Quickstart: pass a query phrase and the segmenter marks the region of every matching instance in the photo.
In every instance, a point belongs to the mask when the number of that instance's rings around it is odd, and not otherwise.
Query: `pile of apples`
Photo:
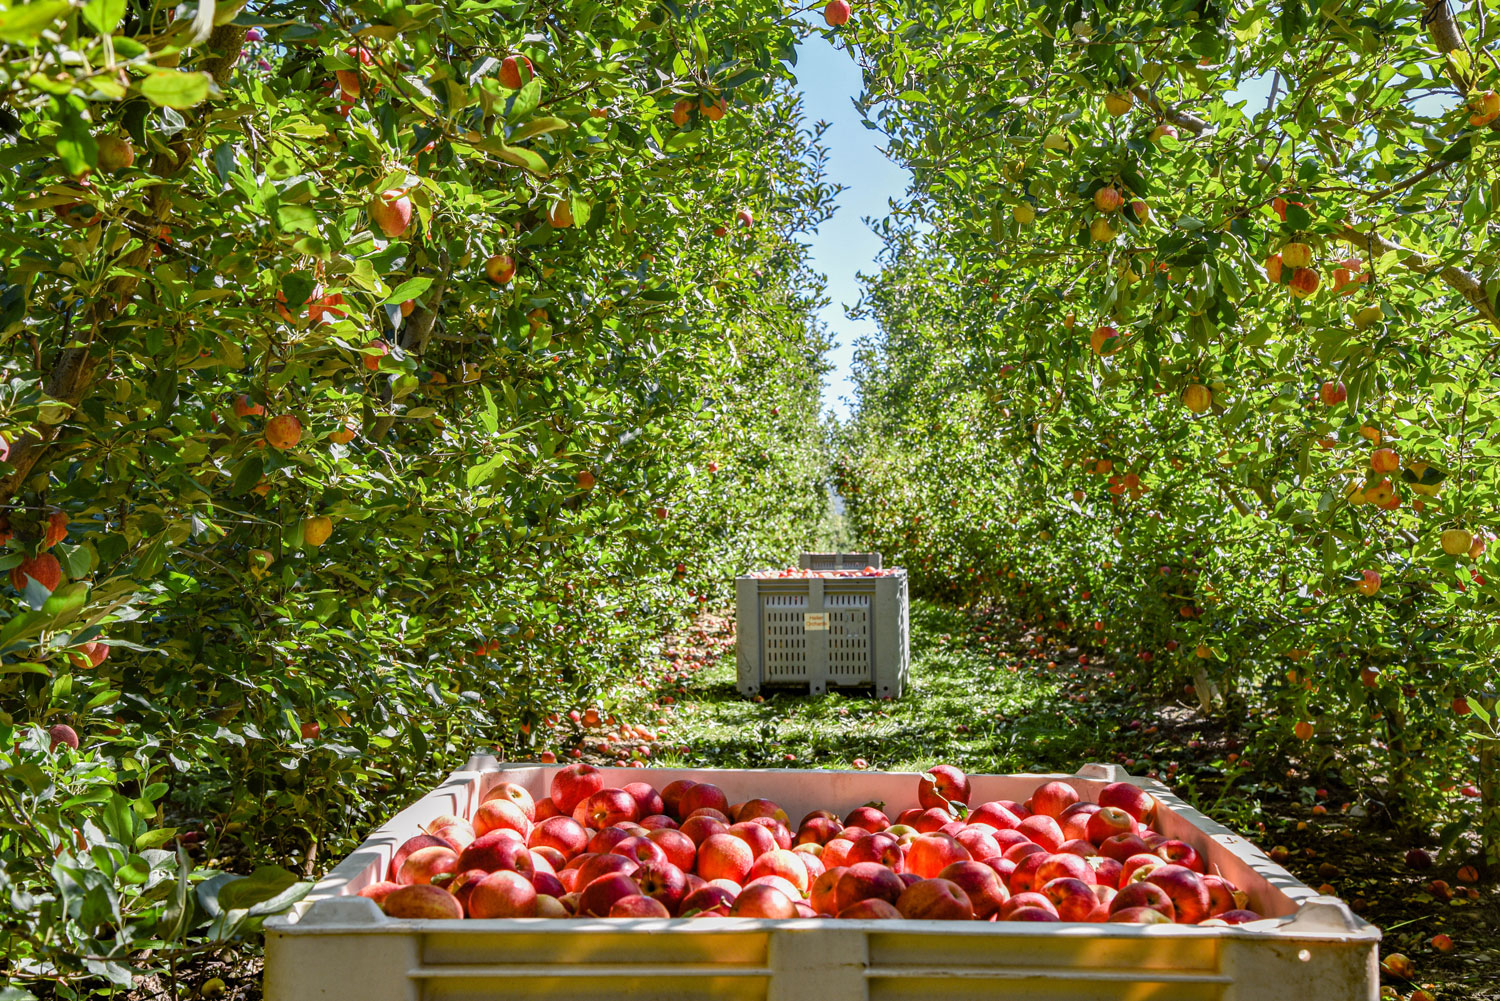
[[[749,573],[748,577],[765,579],[792,578],[851,578],[880,577],[900,574],[900,569],[883,569],[867,566],[859,570],[850,569],[842,570],[816,570],[796,568],[789,568],[777,571],[754,571]]]
[[[891,818],[877,805],[860,806],[844,816],[816,809],[792,829],[785,811],[768,798],[730,804],[723,790],[711,784],[678,779],[659,791],[644,781],[607,789],[602,771],[580,763],[555,773],[548,797],[537,803],[522,786],[504,782],[488,792],[471,819],[441,815],[396,850],[387,879],[359,890],[394,918],[740,917],[1239,924],[1258,919],[1239,890],[1222,876],[1205,873],[1204,860],[1192,846],[1151,831],[1156,802],[1131,783],[1109,783],[1092,804],[1064,781],[1042,783],[1025,804],[1001,800],[969,807],[970,782],[950,765],[936,765],[919,779],[916,805]]]

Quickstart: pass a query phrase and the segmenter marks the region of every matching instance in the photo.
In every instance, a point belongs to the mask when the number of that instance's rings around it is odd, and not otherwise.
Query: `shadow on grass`
[[[656,757],[659,764],[693,767],[849,768],[859,758],[874,770],[921,770],[943,760],[975,772],[1070,771],[1096,756],[1112,728],[1096,709],[1067,704],[1056,681],[1021,663],[1022,646],[1012,636],[989,635],[964,613],[918,600],[911,608],[911,669],[907,691],[899,701],[880,701],[868,690],[836,690],[814,697],[802,689],[767,689],[759,703],[737,693],[732,652],[688,680],[672,732],[672,745],[687,745],[688,753],[665,749]]]

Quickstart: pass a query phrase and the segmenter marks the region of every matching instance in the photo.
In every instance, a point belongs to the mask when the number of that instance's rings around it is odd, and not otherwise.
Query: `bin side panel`
[[[835,684],[848,686],[868,684],[872,681],[871,672],[872,643],[870,631],[873,594],[866,592],[834,593],[825,596],[825,603],[829,616],[828,641],[828,670],[830,681]]]
[[[808,594],[778,591],[760,594],[760,628],[764,683],[806,681],[808,677],[808,639],[805,627],[805,614],[808,608]]]

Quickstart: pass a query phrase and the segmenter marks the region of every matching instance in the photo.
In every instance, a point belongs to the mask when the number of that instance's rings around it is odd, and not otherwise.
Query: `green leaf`
[[[554,117],[541,117],[532,120],[519,127],[512,133],[510,138],[512,142],[520,142],[538,135],[568,129],[571,123],[563,119]]]
[[[136,850],[141,851],[159,847],[170,841],[176,836],[178,829],[170,827],[149,830],[139,835],[135,840],[134,846]]]
[[[102,35],[112,35],[122,19],[126,8],[126,0],[86,0],[82,8],[82,16],[87,23]]]
[[[545,176],[549,173],[546,161],[538,154],[529,150],[517,147],[501,145],[493,150],[495,155],[506,162],[525,169],[540,176]]]
[[[208,98],[216,89],[210,76],[200,72],[159,72],[151,75],[140,85],[141,93],[158,106],[182,110],[190,109]]]
[[[384,301],[386,304],[399,303],[418,298],[432,285],[434,279],[419,276],[408,279],[391,292]]]
[[[245,909],[271,899],[284,892],[297,883],[297,877],[292,873],[278,866],[260,866],[251,875],[228,882],[219,889],[216,899],[219,907],[225,910]]]
[[[27,45],[35,42],[42,31],[51,27],[66,15],[71,6],[68,0],[33,0],[33,2],[22,2],[0,13],[0,41]]]

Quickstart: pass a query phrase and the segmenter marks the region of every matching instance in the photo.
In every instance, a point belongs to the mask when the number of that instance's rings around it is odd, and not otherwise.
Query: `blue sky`
[[[853,321],[846,316],[845,307],[856,304],[859,297],[858,271],[872,272],[881,244],[863,220],[886,216],[889,199],[900,197],[906,189],[910,175],[887,160],[878,150],[879,133],[864,128],[851,101],[861,90],[860,72],[846,51],[835,47],[819,32],[811,34],[799,45],[797,71],[809,120],[833,123],[825,138],[830,150],[829,179],[845,186],[836,215],[810,238],[813,267],[827,276],[831,304],[819,314],[837,344],[827,357],[835,370],[824,380],[823,407],[847,419],[853,390],[849,379],[854,341],[875,329],[868,321]]]

